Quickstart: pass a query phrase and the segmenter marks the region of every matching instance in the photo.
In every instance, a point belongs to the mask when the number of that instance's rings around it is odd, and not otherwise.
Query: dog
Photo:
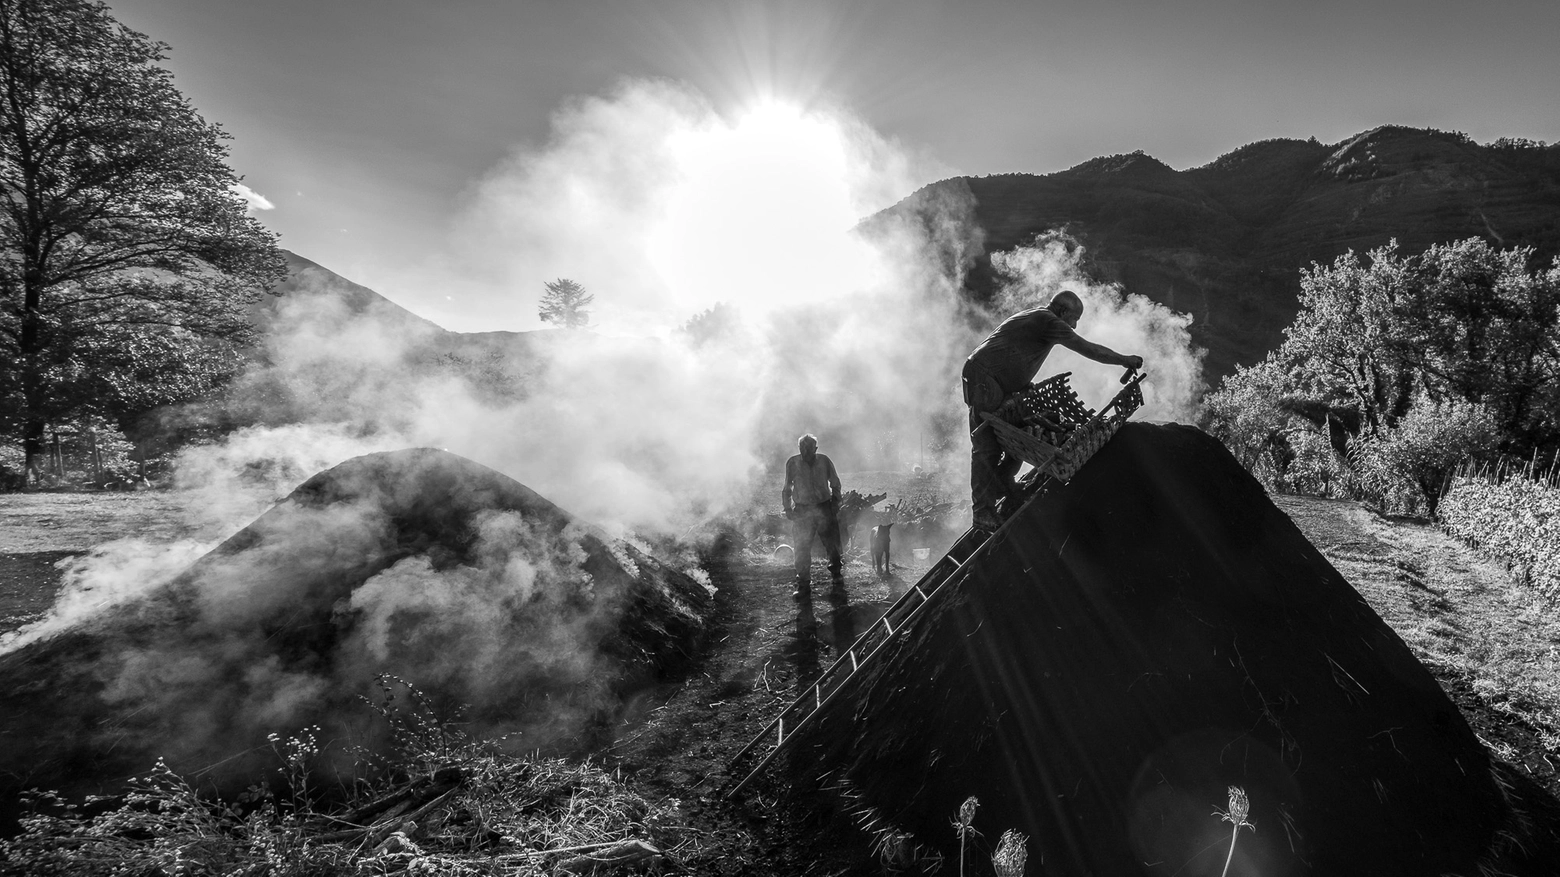
[[[877,573],[885,576],[890,574],[890,545],[891,541],[890,530],[892,523],[883,523],[871,530],[871,552],[874,568]]]

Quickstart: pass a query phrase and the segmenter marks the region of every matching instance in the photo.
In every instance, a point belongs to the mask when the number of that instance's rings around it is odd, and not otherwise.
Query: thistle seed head
[[[1249,812],[1249,801],[1243,788],[1236,786],[1228,786],[1228,807],[1229,821],[1238,826],[1246,823]]]
[[[1242,827],[1246,827],[1256,830],[1255,825],[1247,820],[1250,812],[1248,798],[1243,788],[1236,786],[1228,786],[1228,811],[1222,811],[1215,809],[1211,815],[1220,817],[1221,821],[1225,821],[1232,824],[1237,832]]]
[[[959,811],[959,825],[961,829],[968,829],[972,822],[978,806],[978,799],[974,796],[970,796],[962,804]]]
[[[1010,829],[1002,834],[992,859],[995,870],[998,877],[1023,877],[1025,863],[1027,859],[1026,836],[1016,830]]]

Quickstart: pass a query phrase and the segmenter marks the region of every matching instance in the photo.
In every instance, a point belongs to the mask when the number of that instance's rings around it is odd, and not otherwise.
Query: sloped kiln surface
[[[881,827],[904,830],[956,857],[959,846],[950,822],[969,795],[981,801],[976,823],[989,847],[1009,827],[1029,835],[1030,861],[1049,874],[1220,874],[1232,828],[1212,812],[1226,807],[1228,786],[1244,788],[1257,831],[1241,830],[1230,874],[1434,874],[1474,871],[1511,815],[1482,746],[1426,669],[1216,440],[1189,426],[1129,424],[1066,486],[1025,508],[909,633],[895,641],[852,696],[827,707],[791,756],[796,775],[838,785]]]

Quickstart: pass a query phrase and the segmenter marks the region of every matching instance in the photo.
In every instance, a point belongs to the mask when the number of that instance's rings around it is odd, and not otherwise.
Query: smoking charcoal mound
[[[955,862],[959,845],[951,823],[967,796],[980,799],[975,824],[988,851],[1007,828],[1028,834],[1029,861],[1049,874],[1219,875],[1229,850],[1232,826],[1213,813],[1226,808],[1230,785],[1246,790],[1256,831],[1241,829],[1229,874],[1282,875],[1472,874],[1491,864],[1513,873],[1556,873],[1551,851],[1516,847],[1526,829],[1482,745],[1429,672],[1216,440],[1189,426],[1129,424],[1068,485],[1026,508],[906,634],[896,638],[850,694],[825,707],[789,756],[794,781],[838,789],[847,805],[877,830],[907,831]]]
[[[0,797],[10,809],[23,788],[57,789],[73,795],[113,791],[161,758],[205,787],[234,792],[274,774],[278,761],[265,738],[318,724],[321,740],[381,746],[360,696],[377,696],[376,674],[393,673],[415,684],[442,706],[470,704],[467,729],[480,733],[519,732],[514,742],[527,750],[573,740],[611,717],[623,696],[695,654],[714,601],[704,586],[628,544],[610,541],[530,489],[497,472],[446,451],[416,449],[360,456],[319,474],[167,585],[48,637],[0,655]]]

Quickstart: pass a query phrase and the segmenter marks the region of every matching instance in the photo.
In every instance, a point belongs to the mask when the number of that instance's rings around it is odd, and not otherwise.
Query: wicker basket
[[[1017,417],[1008,417],[1010,421],[1029,423],[1037,422],[1042,418],[1049,419],[1074,428],[1084,425],[1094,417],[1095,412],[1084,405],[1068,382],[1071,372],[1065,372],[1033,384],[1029,388],[1015,393],[1004,405],[1004,409],[1017,413]]]
[[[1084,406],[1067,381],[1069,373],[1063,373],[1035,384],[1011,398],[1001,409],[1001,416],[983,412],[982,417],[994,432],[1004,451],[1033,466],[1035,470],[1027,480],[1045,476],[1066,484],[1144,402],[1140,385],[1144,375],[1137,376],[1098,414]],[[1073,427],[1059,447],[1032,433],[1043,431],[1032,424],[1058,419],[1063,427]]]

